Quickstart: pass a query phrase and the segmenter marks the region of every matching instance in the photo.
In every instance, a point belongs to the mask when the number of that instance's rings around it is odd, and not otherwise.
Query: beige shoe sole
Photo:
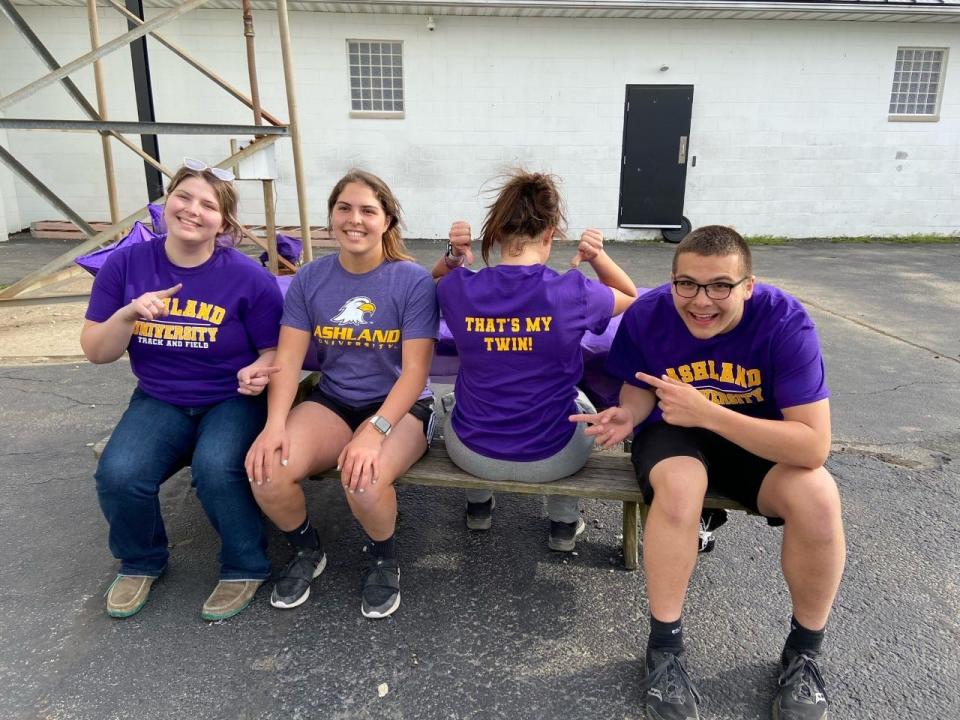
[[[221,580],[217,585],[204,604],[201,613],[202,620],[215,621],[226,619],[235,616],[247,607],[252,601],[259,587],[263,584],[263,580],[229,581]]]
[[[139,612],[147,602],[152,585],[158,578],[147,576],[138,576],[118,575],[106,592],[107,613],[112,617],[121,618],[129,617]]]

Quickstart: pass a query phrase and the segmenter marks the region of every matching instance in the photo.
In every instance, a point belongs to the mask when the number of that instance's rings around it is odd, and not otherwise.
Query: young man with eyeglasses
[[[625,313],[610,352],[607,369],[624,381],[618,406],[592,416],[573,416],[570,420],[594,423],[588,431],[605,448],[622,441],[636,429],[632,458],[645,499],[651,505],[644,535],[644,563],[651,618],[645,681],[647,717],[653,720],[697,720],[699,695],[687,672],[680,615],[696,559],[699,518],[705,493],[709,487],[765,515],[770,525],[784,525],[781,565],[792,599],[791,629],[781,656],[780,686],[772,706],[775,720],[810,720],[827,718],[827,697],[817,661],[823,633],[844,567],[845,547],[839,496],[835,482],[823,466],[831,444],[829,396],[819,342],[812,322],[799,302],[777,288],[755,282],[749,248],[737,231],[719,225],[695,229],[676,247],[671,282],[642,295]]]

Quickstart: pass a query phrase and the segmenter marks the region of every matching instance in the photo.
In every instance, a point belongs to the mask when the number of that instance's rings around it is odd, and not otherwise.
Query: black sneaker
[[[822,720],[828,718],[828,701],[824,681],[814,655],[810,655],[785,647],[781,656],[782,670],[779,679],[780,689],[773,703],[773,720]]]
[[[495,498],[491,497],[488,501],[480,503],[467,502],[466,517],[466,527],[470,530],[484,531],[489,530],[492,524],[492,511],[495,506]]]
[[[364,617],[375,619],[383,618],[392,614],[400,606],[399,576],[400,572],[398,559],[378,557],[370,553],[369,545],[365,545],[364,551],[367,555],[367,566],[362,575],[362,594],[361,611]]]
[[[647,675],[641,685],[641,690],[646,692],[646,715],[649,720],[699,720],[698,705],[701,699],[686,670],[686,658],[682,650],[679,654],[648,648],[646,661]]]
[[[698,552],[703,553],[711,552],[714,548],[715,544],[714,531],[727,522],[728,518],[728,514],[726,510],[721,508],[715,509],[702,509],[700,520]]]
[[[309,598],[311,581],[322,573],[326,565],[326,557],[322,548],[299,550],[288,563],[276,579],[270,600],[271,605],[277,608],[286,609],[297,607]]]
[[[550,521],[550,532],[548,540],[548,547],[552,550],[562,552],[570,552],[575,549],[577,536],[584,532],[585,528],[585,524],[582,518],[578,518],[576,522],[567,523],[556,521]]]

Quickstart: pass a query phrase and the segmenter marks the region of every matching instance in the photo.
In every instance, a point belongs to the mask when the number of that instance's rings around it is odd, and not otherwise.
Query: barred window
[[[898,48],[889,106],[890,119],[921,119],[934,120],[938,119],[939,107],[947,56],[947,49],[943,48],[902,47]]]
[[[403,117],[404,105],[402,47],[401,41],[365,40],[347,40],[351,101],[351,116]]]

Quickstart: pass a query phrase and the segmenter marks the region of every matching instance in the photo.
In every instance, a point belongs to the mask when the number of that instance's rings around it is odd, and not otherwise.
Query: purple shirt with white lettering
[[[824,365],[814,324],[800,303],[793,297],[773,286],[757,283],[751,298],[745,302],[742,319],[731,331],[706,339],[697,339],[691,334],[674,306],[670,284],[663,285],[640,296],[625,313],[610,350],[606,366],[610,373],[628,383],[644,388],[650,387],[634,377],[638,371],[657,377],[667,375],[693,385],[710,400],[737,412],[764,419],[783,419],[782,409],[815,402],[829,397]],[[662,414],[656,406],[643,425],[661,421]]]
[[[308,332],[321,351],[321,377],[319,387],[324,393],[349,406],[358,407],[382,402],[400,376],[402,369],[402,341],[414,339],[437,339],[439,332],[439,316],[434,283],[425,269],[410,261],[384,262],[369,272],[358,274],[347,272],[340,263],[337,254],[315,260],[301,268],[291,283],[285,298],[282,324]],[[419,398],[433,397],[428,382]]]
[[[182,282],[182,289],[166,300],[168,315],[151,321],[136,320],[127,350],[140,389],[149,396],[182,407],[199,407],[214,404],[237,396],[237,371],[255,361],[261,350],[277,346],[282,298],[274,278],[254,261],[233,248],[217,247],[209,259],[197,267],[186,268],[173,265],[164,251],[165,240],[158,239],[124,247],[112,253],[96,276],[86,314],[87,320],[105,322],[119,309],[146,292],[164,290]]]
[[[514,461],[535,461],[554,455],[566,445],[576,428],[566,418],[575,411],[576,383],[581,379],[583,364],[580,342],[585,332],[602,333],[611,318],[614,294],[606,285],[588,279],[575,269],[561,274],[543,265],[518,266],[500,265],[474,272],[464,268],[454,269],[439,282],[438,295],[443,316],[454,338],[461,363],[455,386],[456,403],[450,420],[459,439],[473,451],[490,458]]]

